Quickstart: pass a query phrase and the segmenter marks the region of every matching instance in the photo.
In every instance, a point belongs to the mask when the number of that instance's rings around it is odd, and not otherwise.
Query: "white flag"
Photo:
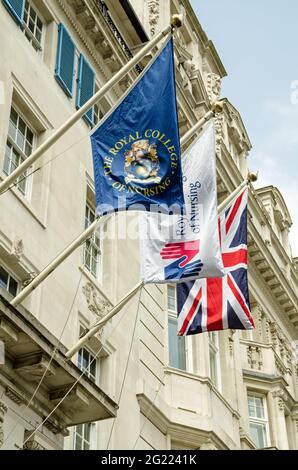
[[[225,276],[221,253],[218,225],[216,175],[215,130],[213,120],[206,124],[200,137],[191,145],[182,158],[183,180],[183,186],[186,208],[185,215],[170,215],[145,212],[139,214],[140,249],[141,277],[145,283],[179,283],[201,278],[213,278]]]

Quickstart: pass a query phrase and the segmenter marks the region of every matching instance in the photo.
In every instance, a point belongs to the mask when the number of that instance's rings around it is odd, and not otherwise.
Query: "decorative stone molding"
[[[13,244],[12,253],[19,262],[24,253],[24,244],[22,239],[18,237],[16,237],[14,242]]]
[[[262,370],[263,366],[263,360],[261,347],[250,345],[247,348],[247,361],[250,368],[256,370]]]
[[[15,403],[18,405],[24,404],[26,402],[25,398],[11,388],[9,387],[7,387],[5,391],[6,396],[10,399]]]
[[[0,402],[0,448],[2,447],[4,440],[4,432],[3,427],[4,417],[8,409],[6,405],[2,402]]]
[[[281,389],[274,391],[272,395],[273,397],[273,398],[277,399],[278,406],[279,410],[283,412],[285,409],[285,403],[287,400],[287,395],[285,391]]]
[[[28,274],[28,278],[23,281],[22,286],[23,288],[27,286],[35,279],[38,274],[38,273],[34,271],[35,272],[29,272]]]
[[[211,103],[220,99],[221,89],[221,79],[219,75],[212,73],[208,73],[207,76],[207,92],[209,99]]]
[[[271,342],[270,324],[270,323],[268,318],[266,318],[265,323],[265,330],[266,342],[269,343]]]
[[[34,435],[27,441],[27,438],[30,436],[31,432],[32,431],[26,431],[25,433],[24,440],[25,442],[23,446],[23,450],[28,450],[32,451],[39,450],[37,451],[47,450],[38,442],[37,442]]]
[[[224,118],[223,113],[219,113],[221,114],[216,114],[215,121],[216,141],[216,153],[218,158],[222,157],[221,156],[221,147],[223,140],[223,128]]]
[[[58,0],[58,3],[70,22],[72,26],[80,38],[80,39],[88,51],[91,56],[106,80],[110,79],[105,70],[102,66],[94,51],[90,46],[88,41],[85,39],[86,34],[84,34],[82,28],[79,27],[79,23],[74,19],[69,10],[66,6],[64,1],[62,0]]]
[[[200,446],[200,450],[207,450],[205,451],[212,450],[217,450],[217,448],[214,443],[211,439],[208,439],[207,441]]]
[[[160,7],[159,0],[150,0],[148,1],[149,15],[149,21],[150,31],[152,35],[154,35],[156,31],[156,27],[157,27],[160,16]]]
[[[88,282],[82,289],[83,292],[86,298],[88,309],[94,314],[101,318],[108,313],[109,309],[111,308],[111,304],[101,296],[95,286],[90,282]]]
[[[263,339],[263,312],[259,305],[257,305],[254,313],[256,314],[257,324],[257,329],[260,341],[264,340]]]

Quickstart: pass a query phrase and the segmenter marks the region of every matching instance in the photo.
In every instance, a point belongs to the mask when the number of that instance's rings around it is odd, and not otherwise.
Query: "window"
[[[19,114],[12,106],[11,110],[8,135],[5,152],[4,167],[3,169],[5,174],[10,175],[32,152],[34,146],[34,142],[36,137],[33,131],[26,123]],[[30,171],[30,167],[23,175],[18,178],[17,183],[18,189],[25,195],[28,189],[28,175]]]
[[[169,363],[170,367],[176,368],[182,370],[187,370],[187,359],[186,338],[184,337],[177,336],[177,310],[176,291],[176,287],[172,286],[168,286],[167,291],[168,315],[168,337]]]
[[[69,97],[73,97],[73,83],[74,73],[75,51],[75,45],[66,29],[63,24],[60,24],[58,28],[58,44],[56,62],[55,75],[56,79],[65,92]]]
[[[75,427],[74,434],[74,450],[90,450],[92,447],[92,442],[94,438],[93,433],[94,435],[94,423],[88,423],[84,424],[81,424]]]
[[[9,292],[14,296],[18,295],[17,294],[18,288],[18,283],[1,265],[0,267],[0,287],[5,289]]]
[[[249,419],[250,425],[250,433],[251,437],[257,448],[264,448],[268,446],[267,438],[268,432],[268,421],[266,411],[265,397],[249,395],[248,398]]]
[[[97,125],[103,117],[104,115],[100,108],[98,104],[95,104],[93,113],[94,113],[93,119],[94,123],[94,126],[98,126]]]
[[[95,232],[90,239],[86,241],[84,253],[84,263],[85,267],[89,270],[94,277],[98,277],[98,271],[100,252],[100,240],[97,234]],[[85,228],[88,228],[95,220],[95,212],[88,203],[86,206],[85,224]]]
[[[41,45],[42,37],[43,23],[41,19],[38,15],[36,11],[30,3],[26,0],[25,5],[23,22],[24,32],[26,37],[33,46],[35,50],[40,50],[42,49]]]
[[[32,45],[36,51],[41,50],[42,37],[43,27],[43,22],[38,14],[36,10],[28,0],[3,0],[6,7],[15,20],[21,27],[26,37]]]
[[[79,61],[78,80],[77,93],[76,106],[78,110],[81,107],[94,95],[95,87],[95,74],[91,67],[81,53]],[[87,112],[84,117],[92,127],[94,123],[94,107],[91,107]]]
[[[80,370],[85,371],[85,375],[89,378],[95,383],[97,379],[97,361],[94,355],[89,352],[86,348],[81,348],[78,354],[78,366]]]
[[[210,332],[208,333],[209,339],[209,355],[210,373],[210,377],[215,386],[218,387],[220,386],[220,381],[219,352],[218,337],[216,332]]]

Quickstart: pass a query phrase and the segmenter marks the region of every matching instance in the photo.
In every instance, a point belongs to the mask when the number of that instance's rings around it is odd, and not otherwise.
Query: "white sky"
[[[292,93],[291,84],[298,79],[298,0],[190,0],[205,31],[214,44],[228,73],[228,77],[223,80],[222,96],[228,98],[240,112],[254,148],[249,157],[249,167],[260,172],[258,186],[273,185],[279,188],[286,202],[294,223],[290,236],[293,254],[298,257],[298,81],[296,85],[297,93],[295,105],[292,101]]]

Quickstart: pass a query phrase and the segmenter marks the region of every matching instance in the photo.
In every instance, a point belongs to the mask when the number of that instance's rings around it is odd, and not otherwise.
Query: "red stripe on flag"
[[[223,299],[222,294],[223,284],[223,280],[219,278],[220,279],[207,279],[207,331],[223,330],[222,314],[223,308]]]
[[[223,263],[225,268],[229,268],[241,263],[247,265],[247,249],[244,248],[230,253],[223,253],[222,255]]]
[[[185,333],[189,324],[191,321],[193,316],[196,312],[196,310],[200,301],[202,297],[202,288],[200,288],[195,298],[191,308],[188,313],[179,332],[179,336],[183,336]]]
[[[251,315],[249,310],[246,305],[238,291],[235,287],[229,275],[228,276],[228,285],[230,288],[235,297],[241,306],[242,310],[244,311],[250,322],[253,327],[255,327],[254,321]]]
[[[226,234],[228,234],[230,228],[233,222],[239,208],[243,198],[245,191],[238,197],[238,198],[235,203],[231,212],[229,215],[226,225]]]

